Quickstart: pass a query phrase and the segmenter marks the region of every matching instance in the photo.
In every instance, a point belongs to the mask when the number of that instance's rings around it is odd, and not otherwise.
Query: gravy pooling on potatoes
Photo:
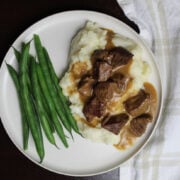
[[[97,133],[98,139],[102,138],[102,142],[107,142],[103,138],[103,134],[109,131],[109,142],[111,142],[110,138],[115,139],[113,142],[118,149],[125,149],[133,144],[136,138],[144,134],[149,123],[153,120],[156,110],[157,96],[156,91],[153,85],[145,80],[139,88],[134,88],[136,77],[131,74],[132,64],[134,65],[134,54],[127,50],[126,48],[119,46],[118,47],[113,44],[113,39],[115,34],[112,30],[102,29],[107,31],[105,39],[106,41],[102,48],[94,48],[90,55],[88,60],[73,62],[70,66],[68,73],[71,79],[72,85],[67,88],[69,97],[71,100],[71,96],[75,96],[81,104],[81,113],[79,114],[75,112],[74,116],[80,124],[80,128],[86,137],[91,139],[90,130]],[[95,135],[92,135],[92,139],[95,139]],[[98,133],[102,130],[102,134]]]

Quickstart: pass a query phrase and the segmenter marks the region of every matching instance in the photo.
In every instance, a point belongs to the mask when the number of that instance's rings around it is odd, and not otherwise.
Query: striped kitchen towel
[[[152,50],[154,54],[161,73],[164,92],[164,102],[165,102],[162,115],[161,120],[154,135],[146,147],[142,150],[140,154],[130,160],[120,168],[120,180],[180,180],[180,0],[117,0],[127,16],[139,26],[141,36],[147,43]]]

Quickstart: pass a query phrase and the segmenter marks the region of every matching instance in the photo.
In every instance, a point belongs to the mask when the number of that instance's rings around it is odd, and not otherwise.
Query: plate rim
[[[54,173],[59,174],[77,177],[82,177],[98,175],[104,173],[106,173],[115,169],[119,167],[140,153],[140,152],[147,144],[154,134],[155,131],[161,119],[163,104],[163,100],[164,102],[163,96],[164,92],[162,86],[162,79],[159,67],[156,61],[154,61],[156,67],[158,72],[158,76],[160,88],[159,107],[156,117],[156,120],[149,135],[144,141],[142,145],[133,153],[133,155],[123,161],[122,163],[115,165],[111,168],[105,169],[98,172],[92,173],[78,174],[68,173],[66,172],[53,169],[54,168],[46,167],[45,165],[41,164],[35,160],[22,149],[19,145],[15,143],[15,140],[9,131],[6,125],[5,120],[3,120],[3,113],[0,107],[0,116],[3,128],[11,141],[20,152],[31,161],[40,167]],[[37,21],[28,27],[21,33],[19,35],[13,42],[12,44],[6,53],[1,64],[0,68],[0,72],[2,71],[2,67],[5,62],[5,60],[10,52],[11,51],[11,47],[15,45],[17,41],[23,37],[26,33],[28,35],[29,32],[32,32],[33,29],[36,29],[36,25],[37,26],[45,21],[47,21],[52,18],[56,18],[56,16],[72,15],[77,14],[83,13],[87,14],[93,14],[99,16],[103,16],[109,18],[114,20],[112,21],[119,21],[117,22],[124,25],[132,34],[138,38],[138,39],[148,52],[152,59],[155,60],[155,58],[151,50],[148,46],[146,42],[142,39],[138,33],[129,26],[119,19],[116,18],[107,14],[95,11],[85,10],[72,10],[68,11],[64,11],[53,14],[45,17]],[[0,106],[1,108],[1,104],[0,102]]]

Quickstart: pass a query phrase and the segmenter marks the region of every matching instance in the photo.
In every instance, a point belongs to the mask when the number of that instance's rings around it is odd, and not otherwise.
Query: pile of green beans
[[[30,42],[26,43],[22,43],[22,47],[20,51],[19,51],[13,47],[14,53],[18,63],[18,71],[15,70],[11,65],[7,64],[7,68],[14,83],[16,88],[18,97],[21,114],[22,127],[23,145],[23,149],[26,150],[28,149],[28,145],[29,133],[31,132],[37,152],[39,156],[41,162],[44,160],[45,152],[42,133],[44,132],[45,136],[49,142],[57,147],[56,142],[54,136],[55,131],[66,148],[68,147],[67,136],[65,135],[64,128],[69,132],[72,137],[72,130],[79,134],[80,134],[76,121],[72,115],[71,111],[69,107],[69,103],[64,95],[60,86],[59,85],[59,79],[55,72],[54,68],[46,48],[42,46],[40,38],[38,35],[34,35],[33,39],[36,52],[37,59],[29,53],[30,47]]]

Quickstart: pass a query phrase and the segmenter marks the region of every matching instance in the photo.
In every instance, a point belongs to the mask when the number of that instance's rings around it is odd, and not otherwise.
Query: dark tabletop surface
[[[52,0],[33,0],[29,1],[11,0],[1,0],[0,3],[0,58],[1,63],[7,51],[13,42],[24,30],[37,21],[49,15],[60,12],[70,10],[91,10],[105,13],[115,17],[121,20],[130,26],[136,31],[138,32],[138,28],[133,22],[126,18],[123,12],[115,0]],[[31,180],[33,179],[54,180],[58,179],[69,180],[79,179],[86,180],[119,180],[119,168],[107,173],[95,176],[89,177],[73,177],[61,175],[56,174],[48,171],[38,166],[29,160],[24,156],[20,152],[14,145],[9,138],[4,129],[0,122],[0,143],[1,141],[0,150],[0,180],[17,179]]]

